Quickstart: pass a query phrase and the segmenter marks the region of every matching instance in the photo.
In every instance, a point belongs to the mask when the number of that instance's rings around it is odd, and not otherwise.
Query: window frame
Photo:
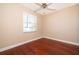
[[[30,14],[25,12],[23,13],[23,32],[36,32],[37,31],[37,16],[36,15]],[[35,25],[34,27],[32,26],[32,27],[28,27],[29,23],[28,21],[29,20],[29,16],[34,16],[35,19],[34,19],[35,21],[34,24],[32,22],[30,22],[32,24]],[[27,25],[27,27],[26,28],[24,27],[25,23],[27,23],[26,25]],[[25,30],[27,28],[27,29],[31,29],[31,30],[27,31],[27,30]],[[25,20],[27,16],[27,21],[25,22]],[[34,30],[34,29],[36,29]],[[32,29],[33,28],[33,29]]]

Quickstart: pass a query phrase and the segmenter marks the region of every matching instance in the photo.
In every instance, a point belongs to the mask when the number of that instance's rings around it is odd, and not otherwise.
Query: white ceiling
[[[36,13],[44,15],[55,12],[64,8],[66,8],[76,4],[77,3],[52,3],[49,7],[49,8],[54,9],[56,9],[51,11],[44,9],[42,9]],[[34,3],[22,3],[19,5],[22,5],[32,10],[31,11],[31,12],[40,8],[40,6],[39,6]]]

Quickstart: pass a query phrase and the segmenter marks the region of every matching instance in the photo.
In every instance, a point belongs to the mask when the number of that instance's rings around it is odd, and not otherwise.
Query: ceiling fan
[[[33,12],[35,12],[39,11],[43,9],[49,10],[52,11],[56,9],[51,9],[47,7],[49,6],[53,3],[46,4],[48,3],[40,3],[42,4],[38,3],[34,3],[39,6],[41,7]]]

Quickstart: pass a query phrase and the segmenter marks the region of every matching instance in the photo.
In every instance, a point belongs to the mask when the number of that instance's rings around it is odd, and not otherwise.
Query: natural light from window
[[[37,31],[37,17],[34,15],[26,13],[23,13],[23,32],[32,32]]]

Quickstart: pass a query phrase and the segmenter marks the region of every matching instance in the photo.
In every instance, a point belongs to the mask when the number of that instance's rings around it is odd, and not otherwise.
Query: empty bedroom
[[[0,55],[79,55],[79,4],[77,3],[0,3]]]

